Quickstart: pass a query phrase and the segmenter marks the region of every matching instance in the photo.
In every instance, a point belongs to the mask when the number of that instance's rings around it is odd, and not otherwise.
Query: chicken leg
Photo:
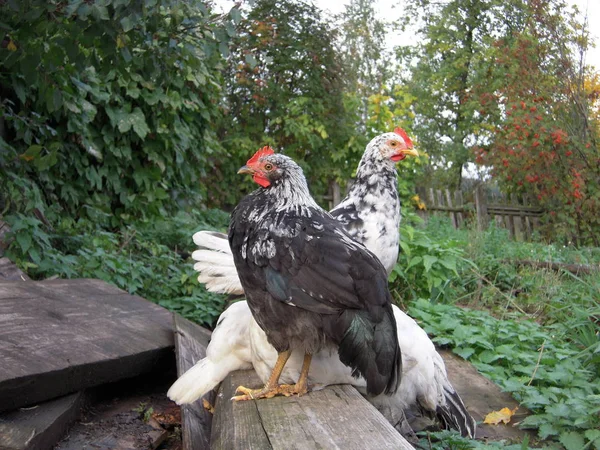
[[[296,395],[300,396],[308,393],[308,373],[313,355],[307,353],[304,357],[303,364],[299,378],[296,384],[290,385],[279,385],[278,382],[284,367],[291,354],[291,349],[278,354],[277,360],[269,379],[263,388],[259,389],[250,389],[240,385],[236,390],[236,393],[244,394],[235,396],[231,399],[235,401],[254,400],[264,398],[271,398],[277,395],[282,395],[287,396]]]

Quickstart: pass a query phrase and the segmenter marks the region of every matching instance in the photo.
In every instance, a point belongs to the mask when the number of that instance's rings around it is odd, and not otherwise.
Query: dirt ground
[[[138,450],[142,449],[163,450],[178,450],[182,449],[181,438],[181,423],[180,408],[166,397],[167,390],[175,379],[175,373],[158,375],[152,374],[103,386],[92,391],[89,396],[89,400],[80,418],[70,429],[67,436],[55,446],[55,450]]]

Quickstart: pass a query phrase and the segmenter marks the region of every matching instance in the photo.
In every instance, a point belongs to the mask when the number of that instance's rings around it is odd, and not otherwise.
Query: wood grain
[[[170,312],[137,296],[130,295],[100,280],[77,279],[35,282],[9,281],[0,282],[0,412],[37,403],[86,388],[148,372],[158,365],[172,361],[173,336],[172,317]]]
[[[384,417],[351,386],[347,385],[330,386],[320,391],[313,392],[301,397],[278,397],[256,401],[234,402],[230,400],[237,386],[258,387],[262,384],[253,371],[240,371],[230,374],[223,382],[218,396],[213,426],[211,448],[215,450],[252,449],[262,450],[267,449],[342,449],[346,450],[413,449],[411,445],[394,429]]]
[[[211,332],[185,319],[178,315],[174,315],[175,341],[177,360],[177,373],[179,377],[198,361],[206,356],[206,348],[210,340]],[[183,450],[200,450],[209,448],[212,414],[204,408],[202,401],[204,399],[213,404],[215,396],[215,392],[209,392],[195,403],[181,406],[182,424],[182,432]]]
[[[42,450],[51,449],[78,416],[84,401],[84,394],[80,392],[43,403],[36,407],[0,414],[0,450]]]

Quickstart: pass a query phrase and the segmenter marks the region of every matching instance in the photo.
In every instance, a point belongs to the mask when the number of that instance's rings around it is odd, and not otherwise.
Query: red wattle
[[[392,161],[397,162],[402,160],[406,158],[406,155],[402,153],[394,155],[391,158]]]
[[[255,182],[264,188],[268,187],[271,184],[269,180],[264,177],[260,174],[259,173],[255,173],[253,176],[253,178],[254,182]]]

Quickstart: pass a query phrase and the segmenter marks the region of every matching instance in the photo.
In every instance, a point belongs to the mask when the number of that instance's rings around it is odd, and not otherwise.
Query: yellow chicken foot
[[[277,395],[282,395],[287,396],[296,395],[300,396],[308,393],[308,382],[307,384],[308,372],[312,356],[309,354],[305,354],[302,370],[298,382],[293,385],[279,385],[278,381],[284,366],[289,358],[291,351],[287,351],[279,354],[278,359],[268,382],[262,389],[250,389],[240,385],[236,390],[236,393],[245,394],[232,397],[232,401],[241,401],[265,398],[271,398]]]

